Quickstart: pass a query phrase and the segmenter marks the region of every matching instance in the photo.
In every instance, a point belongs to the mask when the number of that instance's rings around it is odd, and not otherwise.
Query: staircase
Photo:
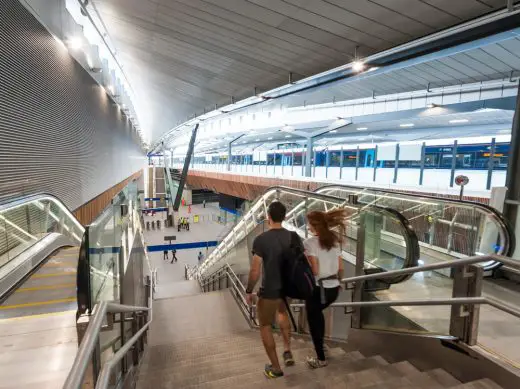
[[[385,389],[442,388],[465,389],[500,389],[498,385],[488,378],[468,383],[461,383],[443,369],[420,371],[406,360],[391,364],[380,356],[366,357],[358,351],[351,350],[347,344],[330,344],[327,348],[330,366],[311,371],[304,362],[306,356],[314,355],[311,341],[301,337],[292,337],[292,349],[296,362],[296,366],[284,368],[284,378],[268,380],[263,376],[263,367],[268,360],[262,345],[259,332],[249,327],[228,290],[155,301],[154,306],[154,320],[151,330],[148,350],[138,373],[137,389],[161,389],[172,388],[195,389],[283,388],[330,389],[342,388]],[[281,357],[283,343],[280,335],[274,334]]]

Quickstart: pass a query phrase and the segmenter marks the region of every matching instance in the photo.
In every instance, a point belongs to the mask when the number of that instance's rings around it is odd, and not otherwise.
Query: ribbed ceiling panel
[[[74,61],[63,44],[55,40],[39,22],[16,0],[0,0],[0,198],[18,193],[46,192],[56,195],[72,209],[76,208],[140,169],[145,161],[144,156],[132,132],[129,122],[114,103],[82,67]]]

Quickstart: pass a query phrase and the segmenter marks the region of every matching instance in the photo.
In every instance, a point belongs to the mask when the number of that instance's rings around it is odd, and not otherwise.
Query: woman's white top
[[[305,240],[304,243],[305,251],[308,256],[312,256],[317,258],[319,265],[319,273],[316,277],[317,283],[319,279],[328,277],[337,274],[339,269],[338,258],[341,254],[341,250],[339,246],[335,246],[328,250],[321,248],[318,237],[316,235]],[[323,287],[328,288],[332,288],[340,286],[339,280],[323,280]]]

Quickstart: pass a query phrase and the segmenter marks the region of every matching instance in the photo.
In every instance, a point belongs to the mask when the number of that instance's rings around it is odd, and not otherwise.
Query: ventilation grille
[[[145,158],[132,132],[129,122],[105,92],[71,56],[63,45],[55,40],[39,22],[16,0],[2,0],[0,4],[0,201],[7,196],[45,192],[57,196],[71,209],[75,209],[143,167]]]

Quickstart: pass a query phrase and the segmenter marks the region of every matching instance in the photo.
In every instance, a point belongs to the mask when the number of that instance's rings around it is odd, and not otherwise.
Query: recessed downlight
[[[328,133],[337,133],[337,130],[332,130]]]
[[[293,136],[289,135],[286,135],[285,138],[290,138]]]
[[[454,119],[449,121],[450,124],[457,124],[466,123],[470,121],[467,119]]]
[[[399,127],[406,128],[414,127],[414,124],[412,123],[404,123],[399,125],[401,126]]]
[[[368,127],[358,127],[357,130],[359,131],[363,131],[368,130]]]
[[[271,140],[273,139],[273,137],[269,137],[266,139]]]

